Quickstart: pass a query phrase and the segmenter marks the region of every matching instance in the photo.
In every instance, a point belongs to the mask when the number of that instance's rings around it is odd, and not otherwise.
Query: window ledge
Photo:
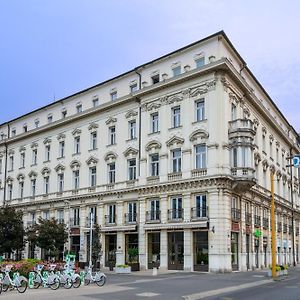
[[[60,156],[62,157],[57,157],[57,159],[64,159],[66,157],[64,156]]]
[[[20,169],[18,170],[25,169],[25,167],[23,166],[18,168]]]
[[[169,131],[177,129],[180,129],[184,126],[180,125],[176,127],[172,127],[168,128]]]
[[[118,144],[116,143],[112,144],[109,144],[105,146],[107,147],[116,146]]]
[[[72,156],[80,155],[82,153],[80,152],[76,153],[73,153]]]
[[[137,139],[137,137],[134,138],[125,140],[127,141],[126,142],[136,141]]]
[[[148,136],[157,135],[155,134],[160,134],[160,131],[158,131],[154,132],[148,133]]]
[[[97,151],[99,149],[97,148],[93,149],[89,149],[88,152]]]
[[[193,126],[195,124],[202,123],[207,121],[206,117],[205,119],[197,121],[192,122]]]

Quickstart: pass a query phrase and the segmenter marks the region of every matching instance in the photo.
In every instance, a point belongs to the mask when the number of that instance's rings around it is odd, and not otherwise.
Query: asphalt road
[[[101,300],[133,300],[137,299],[170,300],[190,300],[203,299],[212,300],[216,299],[221,300],[246,300],[250,299],[285,300],[295,299],[300,300],[300,269],[296,269],[284,280],[275,282],[265,277],[265,271],[222,274],[188,273],[181,272],[170,274],[163,274],[155,277],[147,275],[125,275],[107,274],[107,283],[103,288],[96,285],[84,286],[77,289],[73,289],[68,290],[61,288],[56,291],[43,288],[36,290],[31,289],[20,295],[17,291],[9,291],[0,295],[0,299],[11,300],[19,299],[22,300],[56,300],[60,299],[67,300],[90,300],[94,299]],[[211,292],[216,293],[211,298]]]

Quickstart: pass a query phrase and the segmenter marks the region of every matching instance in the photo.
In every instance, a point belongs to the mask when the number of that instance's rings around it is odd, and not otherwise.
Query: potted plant
[[[122,265],[117,265],[115,268],[115,272],[118,274],[126,274],[131,273],[131,266],[130,266],[126,264],[120,264]]]
[[[128,256],[128,261],[129,259],[128,265],[130,265],[132,271],[139,271],[140,269],[139,263],[138,260],[138,256],[139,254],[137,246],[132,248],[128,248],[128,252],[127,250]]]

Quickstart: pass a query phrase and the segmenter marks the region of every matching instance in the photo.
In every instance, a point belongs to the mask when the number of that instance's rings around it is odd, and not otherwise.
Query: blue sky
[[[300,115],[298,111],[300,92],[300,55],[299,22],[300,1],[256,0],[248,1],[186,0],[182,1],[172,0],[46,0],[0,0],[0,123],[4,122],[59,99],[110,78],[148,61],[223,29],[255,75],[295,129],[300,131]]]

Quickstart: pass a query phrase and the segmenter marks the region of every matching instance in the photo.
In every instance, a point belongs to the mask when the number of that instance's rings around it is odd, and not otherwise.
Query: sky
[[[294,128],[300,133],[300,115],[298,111],[300,95],[300,41],[299,37],[300,19],[300,1],[258,0],[245,1],[225,0],[110,0],[0,0],[0,124],[122,73],[142,64],[221,30],[225,32],[250,69]]]

